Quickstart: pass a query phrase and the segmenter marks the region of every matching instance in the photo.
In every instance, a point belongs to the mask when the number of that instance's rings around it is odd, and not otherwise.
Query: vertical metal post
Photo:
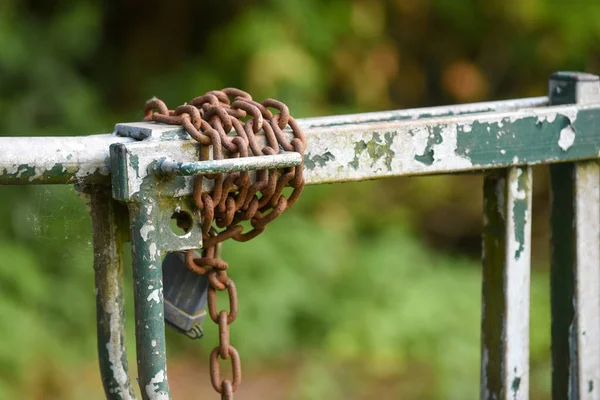
[[[516,399],[524,400],[528,398],[529,384],[529,320],[531,229],[531,196],[532,184],[530,167],[515,167],[488,173],[484,179],[484,221],[483,244],[482,337],[481,360],[481,399],[511,400]]]
[[[551,267],[552,395],[555,400],[600,399],[600,168],[597,161],[582,162],[551,165]],[[578,73],[556,73],[550,79],[550,100],[552,105],[577,103],[582,104],[600,101],[600,81],[598,76]],[[563,148],[566,152],[576,133],[569,124],[562,130],[560,140],[565,140]]]
[[[143,400],[166,400],[171,398],[167,377],[164,311],[162,272],[162,253],[160,249],[158,220],[159,216],[158,203],[151,197],[142,194],[137,202],[129,203],[131,226],[132,257],[134,285],[136,329],[136,343],[139,383]]]
[[[131,400],[135,399],[129,378],[127,356],[125,341],[125,315],[123,295],[124,285],[122,255],[122,245],[125,240],[123,229],[127,217],[126,208],[112,199],[110,186],[93,186],[83,189],[89,200],[92,221],[97,319],[97,326],[98,354],[102,381],[107,399],[112,400]]]

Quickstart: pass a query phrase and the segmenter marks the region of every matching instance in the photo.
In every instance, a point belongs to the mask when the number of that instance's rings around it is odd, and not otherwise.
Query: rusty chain
[[[206,274],[210,283],[207,302],[210,317],[219,326],[219,344],[210,354],[210,371],[212,387],[220,394],[222,399],[233,399],[233,394],[241,383],[241,365],[238,351],[230,344],[229,325],[235,321],[238,311],[238,298],[235,284],[227,274],[228,264],[220,257],[220,249],[223,241],[230,238],[237,241],[248,241],[263,232],[266,226],[296,202],[304,187],[303,168],[302,164],[297,167],[256,171],[253,184],[247,171],[231,173],[225,177],[221,174],[199,175],[194,178],[193,197],[196,205],[201,211],[201,227],[203,235],[203,246],[201,257],[195,257],[195,250],[189,250],[186,254],[186,267],[198,274]],[[144,120],[183,126],[190,136],[201,144],[200,160],[210,160],[209,146],[212,146],[212,159],[223,159],[226,151],[229,158],[279,154],[281,150],[300,152],[303,156],[306,145],[304,134],[284,103],[273,99],[267,99],[260,103],[256,101],[246,92],[232,87],[217,91],[211,91],[171,110],[160,100],[155,98],[148,101],[144,109]],[[221,379],[219,357],[224,360],[232,359],[232,379]],[[227,291],[229,298],[229,313],[225,310],[217,311],[217,291]],[[213,185],[211,193],[203,193],[204,181],[211,181]],[[241,223],[249,220],[251,229],[245,233]],[[294,138],[289,141],[284,131],[289,126]],[[288,186],[292,187],[292,193],[286,198],[282,191]],[[257,135],[261,130],[264,134],[263,146]]]

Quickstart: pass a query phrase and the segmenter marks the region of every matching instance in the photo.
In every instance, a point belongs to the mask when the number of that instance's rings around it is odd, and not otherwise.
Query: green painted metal
[[[497,113],[472,114],[449,117],[382,123],[347,125],[314,129],[306,132],[308,146],[304,158],[306,184],[316,184],[400,176],[448,173],[597,158],[600,153],[600,104],[577,106],[544,107]],[[138,123],[120,126],[131,131],[138,129],[147,131],[152,140],[114,145],[113,150],[126,152],[112,161],[124,163],[119,174],[112,174],[114,197],[124,201],[139,192],[143,181],[160,160],[175,160],[183,165],[198,168],[199,145],[189,140],[161,140],[163,125]],[[168,176],[160,181],[162,197],[183,197],[191,194],[193,186],[191,176]],[[208,181],[203,190],[210,191],[211,187]]]
[[[282,152],[281,154],[273,155],[225,159],[219,160],[211,160],[196,162],[177,162],[164,159],[157,162],[153,167],[154,171],[160,175],[193,176],[197,175],[216,174],[255,170],[274,169],[278,169],[296,166],[302,164],[302,157],[300,153],[292,152]]]
[[[163,287],[162,276],[162,257],[166,252],[193,249],[202,247],[202,235],[200,223],[200,215],[190,196],[176,197],[165,195],[165,185],[170,181],[154,173],[156,162],[150,163],[142,170],[140,157],[129,149],[132,144],[116,143],[111,146],[111,173],[113,180],[113,197],[127,204],[131,223],[131,233],[135,304],[136,328],[136,342],[139,382],[143,400],[170,399],[170,393],[167,378]],[[187,233],[177,234],[171,230],[171,217],[175,214],[187,213],[191,224]],[[136,193],[130,193],[128,188],[134,177],[140,181]]]
[[[151,123],[135,123],[133,124],[117,124],[113,135],[96,135],[80,137],[56,137],[22,138],[0,137],[0,185],[27,184],[37,184],[106,183],[110,181],[109,146],[114,143],[125,143],[145,139],[146,144],[156,140],[186,142],[189,137],[180,127]],[[359,149],[372,141],[372,146],[379,146],[378,140],[374,133],[384,125],[387,129],[402,122],[407,123],[450,116],[456,116],[492,112],[496,113],[527,109],[533,109],[546,106],[548,102],[547,97],[534,98],[407,110],[302,119],[297,121],[302,125],[309,136],[314,130],[315,135],[324,136],[326,140],[313,150],[309,142],[309,156],[304,158],[307,166],[315,165],[322,167],[340,157],[328,151],[326,141],[334,141],[335,130],[356,127],[362,132],[372,130],[367,139],[359,138],[348,146]],[[361,159],[359,154],[355,163],[353,156],[347,163],[352,163],[353,169],[361,169],[358,163]],[[364,153],[376,158],[378,153],[372,151]],[[385,140],[385,131],[380,137]],[[410,174],[409,170],[400,174]],[[432,170],[427,173],[436,173]]]
[[[162,252],[158,246],[160,236],[157,227],[159,223],[159,203],[153,198],[142,195],[137,201],[128,203],[131,226],[131,233],[136,325],[135,328],[139,383],[143,400],[159,400],[170,399],[170,394],[167,377],[163,289],[162,276]]]
[[[124,284],[122,255],[123,245],[128,236],[126,223],[128,219],[127,210],[122,204],[113,200],[110,195],[110,187],[97,185],[85,187],[81,189],[88,199],[92,219],[93,233],[94,263],[97,318],[97,339],[99,363],[102,381],[107,399],[112,400],[130,400],[135,399],[129,378],[125,334]]]
[[[600,299],[598,295],[600,284],[600,236],[600,193],[600,173],[596,162],[551,164],[551,236],[552,253],[551,257],[552,363],[552,391],[554,399],[598,399],[600,387],[600,348],[597,343],[600,335]],[[553,104],[566,104],[573,103],[584,104],[600,101],[600,82],[597,76],[584,74],[560,73],[553,75],[550,81],[550,99]],[[590,127],[595,133],[598,128]]]
[[[531,222],[532,177],[530,167],[515,167],[487,173],[484,180],[484,204],[482,305],[481,400],[524,400],[528,398],[529,384],[529,312],[530,284]]]

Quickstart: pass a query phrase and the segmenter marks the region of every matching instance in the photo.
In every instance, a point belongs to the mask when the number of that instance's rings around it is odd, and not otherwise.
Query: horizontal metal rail
[[[76,137],[40,137],[36,138],[14,137],[0,137],[0,185],[23,184],[109,183],[109,146],[114,143],[134,141],[135,133],[126,133],[128,137],[108,134]],[[378,132],[383,128],[389,130],[399,130],[411,121],[429,120],[434,117],[465,115],[477,113],[512,111],[545,106],[549,102],[546,97],[524,99],[416,109],[302,119],[298,120],[306,133],[309,141],[307,152],[313,156],[308,160],[307,167],[315,163],[321,163],[322,158],[328,159],[327,148],[318,148],[333,141],[338,129],[349,130],[361,134]],[[363,139],[357,135],[354,141],[346,132],[344,144],[351,147],[360,146]],[[316,142],[313,138],[316,131],[327,136]],[[309,183],[319,183],[317,179],[309,179]],[[401,175],[405,171],[399,170],[394,173]],[[175,127],[173,131],[181,130]]]
[[[227,173],[253,170],[276,169],[296,166],[302,164],[302,154],[294,152],[285,152],[280,154],[274,155],[213,160],[194,162],[177,162],[170,160],[164,160],[158,163],[155,168],[157,173],[165,175],[186,176],[192,176],[202,174]]]

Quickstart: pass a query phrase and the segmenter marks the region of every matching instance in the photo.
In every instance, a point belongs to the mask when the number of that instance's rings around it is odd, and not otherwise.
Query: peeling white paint
[[[182,197],[192,192],[193,190],[193,177],[184,177],[184,186],[179,188],[174,192],[173,197]]]
[[[150,381],[145,387],[145,391],[147,396],[150,400],[169,400],[169,393],[160,390],[162,383],[166,382],[166,374],[164,370],[160,370]]]
[[[154,261],[157,260],[157,256],[159,259],[160,255],[160,254],[157,248],[156,243],[151,243],[149,246],[150,257],[150,261]]]
[[[92,175],[108,175],[110,170],[108,153],[110,144],[118,142],[132,142],[132,139],[103,134],[99,135],[72,137],[37,137],[33,139],[25,137],[0,137],[0,146],[3,150],[0,154],[0,170],[4,173],[21,175],[25,170],[20,165],[27,165],[33,168],[33,176],[27,178],[28,182],[32,182],[60,166],[62,172],[71,172],[64,177],[65,181],[74,182]]]
[[[120,315],[120,308],[117,299],[117,295],[103,299],[103,303],[104,311],[110,315],[109,322],[109,340],[105,345],[107,350],[108,358],[113,376],[118,386],[114,388],[115,392],[120,393],[123,399],[130,400],[136,400],[130,395],[129,384],[129,378],[122,361],[126,359],[122,334],[121,330],[123,327]],[[110,286],[117,291],[119,287],[119,278],[117,269],[111,268],[107,273],[107,277],[110,282]]]
[[[555,121],[557,113],[552,113],[552,114],[546,115],[538,115],[537,118],[537,123],[539,124],[545,122],[549,123],[553,123]]]
[[[447,106],[388,111],[370,113],[354,114],[334,116],[307,118],[298,120],[299,124],[305,129],[324,127],[335,125],[342,125],[389,122],[404,118],[415,120],[422,118],[426,115],[430,118],[437,118],[441,116],[477,113],[478,112],[505,111],[526,108],[543,106],[548,104],[548,97],[536,97],[532,98],[505,101],[485,102]]]
[[[156,340],[152,340],[151,343],[152,347],[156,347],[157,343]]]
[[[426,153],[429,136],[429,130],[425,127],[419,127],[410,131],[413,134],[414,144],[413,148],[415,153],[420,155]]]
[[[558,144],[560,148],[564,151],[566,151],[573,145],[575,138],[575,132],[572,127],[573,126],[569,125],[561,130],[559,139]]]
[[[143,241],[147,241],[149,236],[150,232],[155,231],[155,228],[151,222],[146,222],[142,227],[140,230],[140,234],[143,240]]]
[[[526,199],[527,194],[525,189],[519,190],[519,186],[518,183],[520,178],[523,173],[523,168],[515,168],[514,171],[516,172],[510,172],[513,174],[510,178],[509,186],[511,195],[513,199],[518,200],[522,200]]]
[[[147,298],[147,301],[155,301],[158,305],[160,302],[161,290],[159,289],[154,289]]]
[[[491,227],[486,223],[486,238],[484,242],[497,250],[503,251],[502,259],[486,260],[485,265],[495,268],[502,268],[502,279],[490,280],[497,272],[490,269],[484,269],[484,289],[482,300],[484,313],[492,311],[487,309],[485,304],[498,303],[497,291],[502,290],[505,299],[501,310],[494,310],[492,315],[484,314],[484,318],[490,318],[502,328],[495,327],[482,332],[481,387],[481,399],[513,400],[527,400],[529,395],[529,314],[530,292],[530,251],[531,223],[530,219],[531,197],[531,167],[512,167],[508,169],[506,178],[499,178],[494,181],[494,192],[489,199],[483,199],[486,203],[490,201],[498,206],[497,211],[501,214],[503,221],[498,221],[498,226]],[[514,221],[521,216],[515,214],[515,202],[527,201],[524,221]],[[500,392],[491,389],[490,382],[501,383]],[[517,239],[522,232],[524,237],[522,245]],[[501,367],[488,370],[489,363]],[[503,238],[498,236],[497,229],[501,229]],[[525,184],[520,187],[518,183],[520,179]],[[502,347],[498,348],[497,343],[502,343]],[[492,285],[498,285],[490,291]],[[489,376],[490,370],[495,375]],[[524,230],[516,232],[517,228]],[[514,256],[519,253],[519,257]]]
[[[506,359],[504,367],[504,373],[506,378],[505,387],[506,393],[510,393],[510,399],[527,400],[529,395],[529,320],[530,290],[531,222],[530,218],[532,177],[531,167],[514,167],[509,169],[508,182],[509,197],[506,203],[506,210],[508,217],[506,221],[506,240],[507,244],[505,252],[506,266],[506,280],[504,289],[506,297],[505,323]],[[514,203],[525,200],[527,204],[523,221],[515,221],[518,216],[514,214]],[[523,230],[523,243],[519,241],[516,235],[520,225]],[[519,380],[518,391],[513,390],[513,382]],[[520,180],[525,182],[521,190],[518,183]]]
[[[458,132],[456,124],[449,124],[444,127],[441,134],[443,139],[441,143],[432,146],[434,161],[432,165],[438,168],[447,168],[454,169],[469,168],[473,166],[472,162],[467,158],[462,157],[457,154],[458,142]],[[465,125],[462,125],[464,130]]]
[[[587,161],[576,164],[575,185],[576,196],[574,197],[576,242],[575,293],[573,300],[573,307],[577,318],[573,322],[577,325],[570,337],[577,340],[570,345],[577,347],[577,360],[571,360],[578,365],[572,365],[572,371],[578,371],[579,392],[586,395],[585,399],[600,399],[600,342],[598,338],[600,334],[600,292],[598,288],[600,284],[600,192],[597,187],[600,180],[600,165],[598,161]],[[591,394],[589,391],[590,381],[593,388]]]

